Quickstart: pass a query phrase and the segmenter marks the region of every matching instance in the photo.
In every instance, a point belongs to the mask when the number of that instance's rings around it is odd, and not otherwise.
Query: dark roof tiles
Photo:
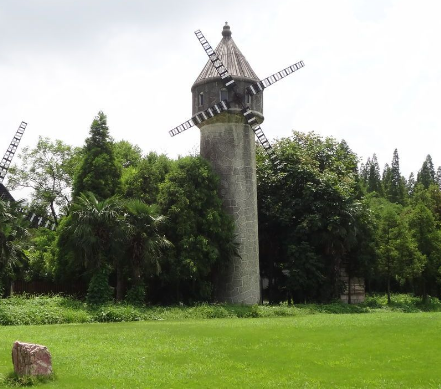
[[[231,37],[230,27],[226,24],[222,33],[223,37],[215,50],[218,56],[230,74],[231,76],[242,77],[257,80],[259,79]],[[210,60],[209,60],[196,80],[195,84],[200,82],[206,79],[219,77],[219,75]]]

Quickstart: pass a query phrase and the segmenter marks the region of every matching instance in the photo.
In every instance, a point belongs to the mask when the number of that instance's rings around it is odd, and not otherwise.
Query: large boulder
[[[12,358],[15,374],[22,376],[24,375],[41,376],[51,375],[52,371],[51,355],[46,346],[35,344],[25,343],[17,341],[13,344],[12,353]]]

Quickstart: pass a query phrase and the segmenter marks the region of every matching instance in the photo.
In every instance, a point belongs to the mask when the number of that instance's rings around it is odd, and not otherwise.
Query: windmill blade
[[[245,107],[242,112],[247,122],[251,127],[257,138],[259,142],[264,149],[273,164],[277,167],[281,164],[277,157],[270,143],[266,137],[255,116],[249,107]]]
[[[194,116],[189,120],[176,127],[169,131],[170,136],[174,136],[179,134],[184,131],[213,117],[230,108],[230,103],[226,100],[222,100],[222,101],[203,111]]]
[[[255,83],[251,85],[246,88],[247,93],[251,95],[255,95],[262,92],[266,88],[285,77],[291,74],[305,66],[304,62],[300,61],[270,76]]]
[[[224,65],[210,45],[200,30],[196,30],[195,34],[208,56],[213,65],[220,76],[225,85],[229,89],[233,89],[235,86],[235,82]]]
[[[247,122],[251,127],[257,138],[272,162],[276,167],[280,166],[280,162],[259,124],[254,114],[248,106],[245,107],[243,102],[236,90],[236,84],[226,68],[200,30],[196,30],[195,34],[224,83],[227,88],[233,90],[237,101],[243,109],[242,112]],[[289,74],[304,66],[303,62],[301,62],[302,65],[297,68],[295,64],[257,83],[263,83],[261,90]],[[198,115],[196,116],[169,132],[173,136],[191,127],[192,125],[197,124],[193,121]],[[187,128],[182,129],[182,131],[177,131],[177,129],[187,124]],[[271,77],[279,77],[274,82]],[[283,76],[278,75],[283,72]],[[173,130],[175,133],[172,134]]]
[[[6,175],[10,165],[13,157],[17,149],[24,132],[26,128],[27,124],[26,122],[22,121],[17,131],[0,163],[0,183],[2,183]]]

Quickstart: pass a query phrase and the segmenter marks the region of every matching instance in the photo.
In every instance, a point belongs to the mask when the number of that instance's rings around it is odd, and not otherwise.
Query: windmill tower
[[[201,130],[200,147],[200,154],[211,163],[214,170],[220,177],[220,195],[225,211],[233,217],[235,224],[240,257],[234,258],[225,274],[220,274],[216,283],[216,299],[221,302],[255,304],[260,302],[260,283],[258,238],[256,160],[254,135],[268,154],[276,169],[279,164],[276,155],[260,127],[263,120],[263,90],[267,87],[304,66],[302,61],[260,81],[259,79],[233,40],[230,28],[226,22],[222,32],[222,39],[214,51],[199,30],[194,33],[207,53],[209,60],[192,87],[192,106],[193,118],[170,131],[170,135],[174,136],[196,125]]]

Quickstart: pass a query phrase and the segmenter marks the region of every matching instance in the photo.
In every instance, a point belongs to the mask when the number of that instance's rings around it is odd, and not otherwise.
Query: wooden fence
[[[30,294],[43,294],[41,295],[58,294],[71,295],[79,297],[85,296],[87,291],[87,285],[82,283],[64,283],[60,284],[47,281],[35,281],[27,282],[18,280],[12,282],[11,287],[11,295],[16,294],[21,294],[25,293]]]

